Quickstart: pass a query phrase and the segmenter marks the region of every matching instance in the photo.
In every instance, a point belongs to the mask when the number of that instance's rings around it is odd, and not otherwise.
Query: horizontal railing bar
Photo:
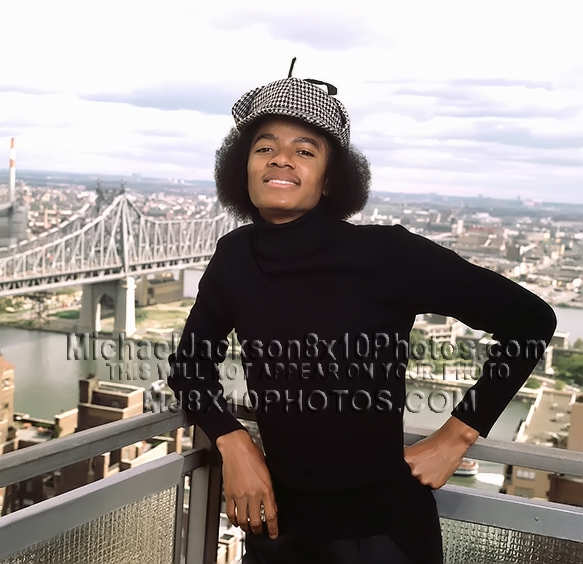
[[[46,442],[0,456],[0,487],[23,481],[42,474],[48,473],[67,466],[160,434],[171,431],[183,425],[184,417],[182,412],[165,411],[161,413],[146,413],[123,420],[94,427],[62,438],[50,440]]]
[[[516,531],[578,542],[583,542],[583,509],[542,500],[528,499],[510,495],[484,491],[460,486],[446,485],[433,492],[436,500],[440,517],[490,526]]]
[[[534,445],[523,443],[480,438],[467,450],[467,456],[481,460],[486,461],[512,465],[555,473],[565,474],[579,477],[583,477],[583,453],[557,448]],[[417,427],[407,426],[404,433],[405,443],[408,446],[431,434],[433,430]]]
[[[59,469],[63,467],[175,429],[186,423],[182,412],[173,412],[169,410],[158,414],[147,413],[97,427],[0,456],[0,487],[15,483]],[[536,445],[479,438],[477,442],[468,450],[468,456],[481,460],[513,465],[545,471],[583,477],[583,453]],[[404,436],[405,444],[409,445],[433,433],[430,429],[415,427],[406,427]],[[255,414],[237,403],[234,407],[234,413],[237,418],[251,421],[255,420]]]
[[[481,460],[505,464],[510,464],[526,468],[536,469],[549,472],[566,474],[583,478],[583,453],[562,449],[509,441],[499,441],[491,439],[480,438],[468,449],[467,456]],[[432,434],[434,430],[420,427],[406,426],[404,432],[404,443],[408,446]],[[237,418],[252,421],[256,420],[255,413],[238,402],[234,407],[234,413]]]

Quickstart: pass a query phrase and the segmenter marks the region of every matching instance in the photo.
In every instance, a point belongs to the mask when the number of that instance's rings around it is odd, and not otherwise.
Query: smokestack
[[[9,172],[9,180],[8,199],[11,204],[15,201],[15,141],[13,137],[11,140],[9,159],[10,157]]]

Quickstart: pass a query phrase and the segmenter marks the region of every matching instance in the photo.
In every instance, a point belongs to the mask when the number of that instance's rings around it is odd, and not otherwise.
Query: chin
[[[294,202],[284,201],[273,201],[261,202],[259,206],[255,206],[260,209],[271,210],[292,210],[296,209],[297,204]]]

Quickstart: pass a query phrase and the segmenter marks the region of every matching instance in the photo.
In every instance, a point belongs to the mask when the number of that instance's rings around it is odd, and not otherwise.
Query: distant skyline
[[[129,179],[134,172],[150,177],[213,180],[214,152],[232,125],[231,106],[244,91],[286,76],[291,59],[297,55],[294,77],[317,78],[333,83],[352,118],[352,142],[364,151],[373,166],[373,190],[502,198],[583,203],[583,36],[580,32],[580,1],[420,1],[383,3],[365,0],[346,6],[331,2],[290,5],[229,2],[202,3],[190,1],[43,1],[23,0],[3,4],[0,68],[0,169],[7,167],[10,137],[16,137],[17,168],[114,175]]]

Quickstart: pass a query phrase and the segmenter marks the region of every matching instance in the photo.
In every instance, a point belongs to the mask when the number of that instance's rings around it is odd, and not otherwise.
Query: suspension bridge
[[[135,278],[158,272],[183,269],[209,260],[214,252],[218,239],[237,226],[237,220],[215,207],[215,216],[201,219],[155,220],[143,214],[122,189],[109,203],[97,202],[97,211],[81,213],[59,227],[35,239],[11,246],[0,253],[0,297],[52,291],[62,287],[84,285],[79,327],[83,331],[94,331],[99,329],[100,301],[105,293],[114,299],[115,315],[114,331],[131,335],[135,330]]]

